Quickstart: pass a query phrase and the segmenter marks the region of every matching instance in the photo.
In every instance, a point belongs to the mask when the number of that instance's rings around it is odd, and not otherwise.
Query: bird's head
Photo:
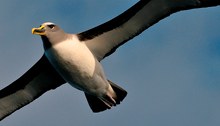
[[[47,23],[43,23],[42,26],[41,24],[39,28],[33,28],[32,30],[32,34],[40,35],[42,38],[44,42],[44,44],[49,43],[51,45],[53,45],[62,41],[65,39],[66,39],[66,35],[67,35],[59,26],[55,24],[50,22],[45,22]],[[45,41],[45,39],[47,40],[49,41]]]
[[[43,23],[42,26],[41,24],[39,28],[33,28],[32,30],[32,34],[34,34],[44,36],[50,36],[48,35],[56,33],[62,30],[55,24],[51,22],[45,22],[47,23]]]

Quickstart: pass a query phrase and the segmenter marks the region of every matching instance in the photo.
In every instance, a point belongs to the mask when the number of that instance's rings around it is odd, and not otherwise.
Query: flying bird
[[[49,90],[55,89],[67,82],[72,86],[84,92],[89,105],[93,112],[98,112],[103,111],[117,105],[126,97],[127,93],[124,89],[107,79],[105,75],[104,71],[100,62],[106,57],[115,52],[117,48],[125,43],[129,40],[138,35],[146,29],[169,15],[178,11],[196,8],[219,5],[220,3],[218,0],[209,1],[207,0],[141,0],[118,16],[107,22],[84,32],[73,34],[67,33],[60,27],[57,24],[49,22],[44,23],[38,28],[32,28],[32,34],[40,35],[43,42],[44,53],[40,60],[23,75],[8,86],[0,90],[0,121],[17,110],[28,104]]]

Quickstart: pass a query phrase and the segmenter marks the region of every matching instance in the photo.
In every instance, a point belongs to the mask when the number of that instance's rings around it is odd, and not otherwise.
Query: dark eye
[[[50,28],[52,29],[56,26],[52,24],[47,26]]]

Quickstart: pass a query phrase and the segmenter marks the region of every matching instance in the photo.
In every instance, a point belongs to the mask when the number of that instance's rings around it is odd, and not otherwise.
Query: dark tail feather
[[[120,104],[121,101],[126,97],[127,93],[124,89],[115,84],[109,80],[108,81],[112,87],[115,92],[117,96],[117,99],[114,100],[116,100],[116,104]]]
[[[105,104],[102,100],[92,95],[85,93],[86,98],[89,104],[89,105],[93,112],[95,112],[95,113],[103,111],[107,109],[110,109],[110,107]]]
[[[107,104],[107,103],[95,96],[85,93],[86,98],[89,104],[89,105],[93,112],[97,113],[98,112],[105,111],[103,110],[109,109],[112,107]],[[116,104],[120,104],[121,101],[126,97],[127,93],[126,91],[112,82],[108,80],[110,84],[115,92],[117,96],[117,98],[113,100],[117,101],[116,102]]]

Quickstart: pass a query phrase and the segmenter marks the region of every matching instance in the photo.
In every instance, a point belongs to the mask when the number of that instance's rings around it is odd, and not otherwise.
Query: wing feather
[[[15,111],[24,106],[28,104],[49,90],[54,89],[65,83],[66,82],[62,79],[51,65],[45,56],[43,56],[34,66],[18,79],[12,83],[8,86],[0,90],[0,120],[4,119],[6,117],[11,114]]]
[[[84,32],[77,34],[79,40],[85,42],[88,47],[93,53],[99,61],[100,61],[114,52],[120,46],[126,42],[139,34],[157,22],[175,12],[183,10],[208,6],[207,3],[209,3],[209,6],[214,5],[220,4],[220,2],[216,1],[216,0],[210,3],[205,0],[140,0],[140,1],[123,13],[111,20],[103,24]]]

